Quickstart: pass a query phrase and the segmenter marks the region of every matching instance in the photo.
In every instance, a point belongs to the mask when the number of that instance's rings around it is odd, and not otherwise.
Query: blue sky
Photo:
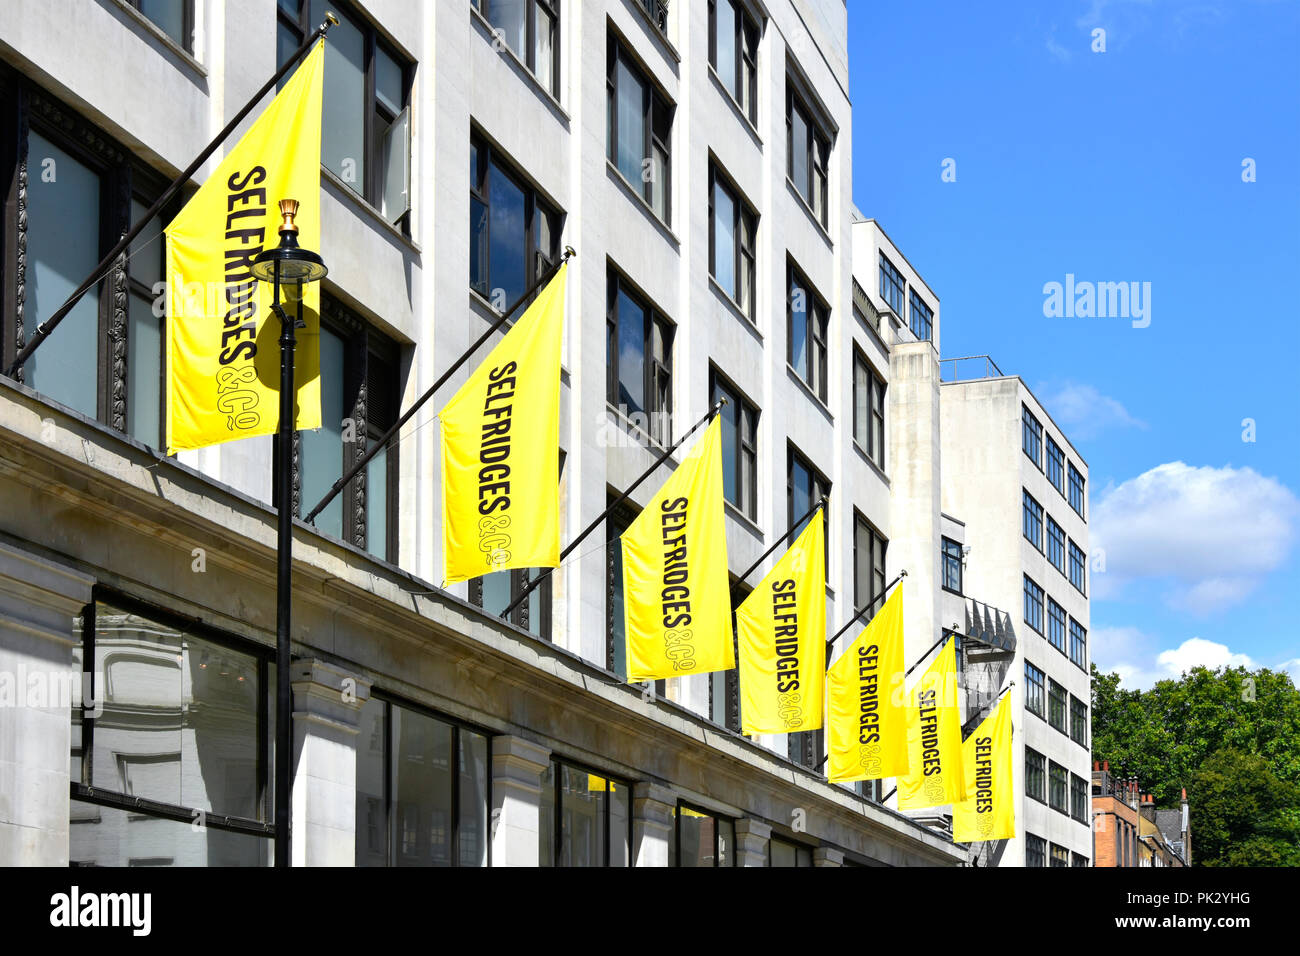
[[[1300,626],[1294,613],[1300,560],[1300,413],[1296,283],[1300,265],[1300,2],[1205,2],[1193,0],[1099,0],[973,4],[965,2],[867,3],[848,3],[855,203],[878,220],[941,299],[943,357],[990,353],[1005,372],[1022,376],[1089,462],[1091,543],[1106,550],[1106,572],[1092,574],[1092,642],[1095,661],[1138,687],[1197,662],[1288,666],[1300,684]],[[1130,319],[1045,317],[1044,284],[1075,281],[1150,283],[1150,325],[1136,329]],[[955,160],[956,182],[941,180],[945,159]],[[1105,52],[1093,52],[1095,29],[1105,30]],[[1242,182],[1246,159],[1254,160],[1255,182]],[[1254,421],[1254,441],[1243,441],[1245,418]]]

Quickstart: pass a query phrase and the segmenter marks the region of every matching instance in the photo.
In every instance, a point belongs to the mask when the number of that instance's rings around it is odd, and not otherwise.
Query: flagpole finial
[[[899,576],[900,578],[905,577],[906,577],[908,573],[906,569],[904,569],[900,571]]]
[[[576,257],[576,252],[572,246],[566,245],[562,258],[566,262],[569,258]]]

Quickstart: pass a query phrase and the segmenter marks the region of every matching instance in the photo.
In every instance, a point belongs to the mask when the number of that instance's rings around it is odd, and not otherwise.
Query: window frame
[[[884,473],[886,465],[885,442],[885,426],[886,420],[885,407],[888,384],[855,342],[853,350],[853,403],[852,434],[854,443],[865,456]],[[865,407],[868,421],[862,423],[859,412],[859,371],[862,371],[864,380],[861,386],[867,390]],[[864,433],[867,440],[865,444],[860,439],[860,432]]]
[[[173,37],[158,23],[151,18],[144,10],[142,6],[142,0],[122,0],[123,3],[131,7],[137,13],[192,57],[196,57],[194,41],[195,13],[194,6],[194,0],[183,0],[182,19],[182,40]]]
[[[709,165],[708,197],[709,249],[709,274],[717,286],[732,302],[751,324],[757,327],[756,284],[758,214],[740,189],[718,162],[711,157]],[[735,211],[732,220],[732,234],[735,239],[732,265],[735,289],[742,297],[737,298],[728,294],[718,278],[717,269],[715,189],[722,188],[727,193]]]
[[[758,441],[758,422],[761,412],[734,383],[710,361],[709,368],[709,390],[711,406],[724,396],[737,410],[734,454],[737,470],[734,486],[741,501],[733,501],[725,496],[725,475],[726,461],[724,456],[724,499],[751,521],[757,521]]]
[[[1049,758],[1047,775],[1048,787],[1048,806],[1068,817],[1070,812],[1069,801],[1069,769]],[[1059,787],[1060,802],[1057,801]]]
[[[1087,597],[1087,557],[1085,552],[1074,543],[1073,539],[1068,539],[1068,548],[1069,579],[1072,586],[1083,596]]]
[[[963,588],[962,543],[946,537],[941,537],[941,586],[943,590],[959,595],[963,595]],[[955,572],[956,588],[951,587],[949,583],[953,576],[950,572],[950,568],[955,564]]]
[[[1045,804],[1047,800],[1047,757],[1026,745],[1025,750],[1025,789],[1027,797]]]
[[[709,0],[709,65],[741,112],[753,127],[757,127],[758,63],[758,50],[763,28],[742,0]],[[735,11],[736,34],[735,38],[736,64],[735,76],[729,80],[719,72],[717,52],[717,3],[728,3]],[[743,99],[735,94],[738,89],[744,93]]]
[[[1046,598],[1048,627],[1046,636],[1049,644],[1063,655],[1067,654],[1065,643],[1067,636],[1067,620],[1068,616],[1063,606],[1047,595]]]
[[[632,783],[624,778],[569,758],[552,753],[548,762],[556,768],[553,785],[554,830],[551,844],[553,859],[548,863],[541,860],[539,855],[539,867],[561,867],[563,832],[563,768],[601,778],[606,782],[604,806],[604,838],[603,868],[611,868],[611,851],[612,845],[610,785],[616,784],[624,788],[628,794],[627,835],[628,868],[635,866],[634,849],[634,814],[632,800]]]
[[[1026,832],[1025,857],[1025,867],[1047,868],[1047,840]]]
[[[920,295],[916,292],[915,287],[909,287],[908,301],[909,305],[909,326],[916,338],[921,341],[933,341],[933,311]]]
[[[1048,724],[1055,730],[1068,735],[1069,729],[1068,721],[1069,695],[1065,687],[1049,676],[1048,681]]]
[[[879,260],[880,297],[885,304],[901,320],[903,313],[903,307],[906,295],[906,279],[902,273],[882,251],[879,251]],[[897,302],[894,301],[894,292],[897,296]]]
[[[1045,511],[1043,507],[1026,489],[1022,489],[1022,534],[1040,553],[1044,553],[1044,521]]]
[[[1022,451],[1034,464],[1039,471],[1043,470],[1042,460],[1043,430],[1042,422],[1022,402]]]
[[[1025,677],[1026,681],[1025,696],[1025,710],[1046,721],[1046,676],[1044,672],[1025,659]]]
[[[1065,469],[1066,457],[1062,448],[1056,442],[1049,432],[1045,435],[1046,453],[1046,463],[1045,474],[1049,482],[1060,494],[1065,495]]]
[[[1072,694],[1069,696],[1070,722],[1070,736],[1073,741],[1088,749],[1090,748],[1090,740],[1088,732],[1088,705]]]
[[[827,132],[819,111],[814,110],[809,104],[809,100],[797,89],[791,73],[786,71],[786,133],[787,157],[786,172],[787,178],[824,230],[829,228],[828,203],[830,154],[834,144],[834,136]],[[805,155],[808,172],[807,195],[805,195],[802,185],[795,180],[794,158],[796,147]],[[793,114],[798,111],[807,131],[806,141],[800,148],[794,142]]]
[[[1026,624],[1041,636],[1045,636],[1043,626],[1045,610],[1045,590],[1026,574],[1024,578],[1024,620]]]
[[[561,89],[561,55],[560,50],[563,33],[561,25],[561,0],[526,0],[524,52],[515,51],[507,42],[506,46],[554,99],[559,100]],[[551,14],[552,24],[550,78],[545,80],[537,68],[537,6],[545,8]],[[488,10],[484,9],[485,0],[471,0],[471,7],[495,30],[502,28],[490,19]]]
[[[1063,575],[1066,575],[1066,531],[1047,513],[1046,518],[1046,547],[1045,554],[1049,563]]]
[[[1067,848],[1055,843],[1050,843],[1050,868],[1069,868],[1070,864],[1070,852]]]
[[[829,388],[828,363],[828,347],[830,308],[807,277],[792,259],[788,259],[786,290],[787,346],[786,363],[824,406],[828,401]],[[805,378],[794,362],[793,348],[795,321],[793,302],[796,287],[805,295],[804,338],[808,351],[808,370],[809,378]]]
[[[681,831],[682,809],[713,819],[713,868],[738,866],[736,861],[737,853],[735,847],[735,818],[709,810],[683,800],[679,800],[674,808],[673,823],[673,866],[677,868],[694,868],[682,866]],[[719,863],[719,828],[717,823],[724,820],[731,825],[733,837],[730,863]]]
[[[1081,472],[1071,462],[1067,462],[1069,492],[1067,499],[1072,509],[1082,518],[1086,521],[1086,480]]]
[[[633,191],[641,197],[658,219],[671,229],[673,208],[672,197],[672,132],[675,122],[676,105],[659,85],[652,74],[635,54],[632,46],[611,28],[607,33],[606,64],[606,122],[608,126],[606,156],[608,162]],[[643,179],[639,186],[628,179],[618,165],[618,66],[619,62],[640,80],[643,88],[641,118],[645,148],[649,153],[641,157],[643,172],[646,162],[656,163],[656,146],[661,150],[664,157],[663,185],[663,210],[656,208],[654,197],[654,177]],[[660,135],[661,110],[666,136]]]
[[[1087,631],[1072,615],[1069,619],[1070,658],[1072,662],[1082,670],[1087,671]],[[1076,657],[1076,651],[1081,649],[1081,653]]]
[[[677,327],[675,323],[617,268],[611,263],[607,265],[606,300],[606,343],[607,401],[624,420],[636,427],[654,444],[665,448],[672,444],[673,381],[673,354]],[[618,301],[621,292],[643,310],[644,326],[641,340],[644,359],[642,387],[650,408],[642,410],[647,417],[647,429],[642,429],[631,421],[629,411],[623,411],[618,392],[620,379],[619,318]],[[663,344],[663,359],[655,355],[656,336]]]
[[[871,597],[877,596],[883,591],[886,580],[886,568],[885,563],[888,559],[889,540],[855,507],[854,512],[853,566],[853,592],[854,610],[861,608]],[[867,595],[860,594],[859,587],[863,569],[859,536],[860,531],[866,533],[869,566],[866,570],[872,589]],[[867,612],[861,620],[863,624],[869,622],[879,610],[878,606]],[[880,564],[876,565],[877,548],[879,552]]]
[[[794,522],[803,512],[796,512],[793,499],[794,491],[794,469],[797,462],[809,473],[810,501],[813,507],[822,498],[830,495],[832,484],[793,443],[787,441],[787,467],[786,471],[787,485],[787,527],[792,526]],[[828,520],[825,525],[824,544],[827,570],[829,570],[831,524]],[[792,534],[798,534],[797,528]]]

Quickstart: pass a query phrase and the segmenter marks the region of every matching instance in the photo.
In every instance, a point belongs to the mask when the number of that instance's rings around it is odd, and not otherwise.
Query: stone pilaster
[[[819,847],[813,850],[813,863],[814,867],[842,867],[844,858],[843,852],[829,847]]]
[[[518,736],[503,735],[492,738],[492,797],[493,805],[491,825],[492,865],[534,867],[539,865],[539,829],[541,778],[549,763],[550,749]]]
[[[740,819],[735,823],[736,839],[736,865],[743,867],[764,867],[768,865],[768,845],[772,826],[754,819]]]
[[[647,782],[638,782],[633,784],[633,860],[636,867],[667,867],[669,862],[670,841],[675,839],[674,825],[676,798],[670,789],[658,784]]]

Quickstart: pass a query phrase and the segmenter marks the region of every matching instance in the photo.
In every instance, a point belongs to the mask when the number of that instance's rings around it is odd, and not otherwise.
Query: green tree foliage
[[[1241,668],[1191,669],[1178,680],[1162,680],[1147,692],[1120,688],[1118,674],[1101,674],[1094,665],[1092,672],[1092,749],[1095,760],[1108,760],[1114,775],[1137,778],[1143,790],[1154,793],[1158,807],[1178,807],[1182,787],[1187,787],[1191,804],[1194,864],[1261,865],[1294,857],[1300,821],[1300,693],[1285,673]],[[1258,819],[1253,829],[1245,824],[1252,814]]]

